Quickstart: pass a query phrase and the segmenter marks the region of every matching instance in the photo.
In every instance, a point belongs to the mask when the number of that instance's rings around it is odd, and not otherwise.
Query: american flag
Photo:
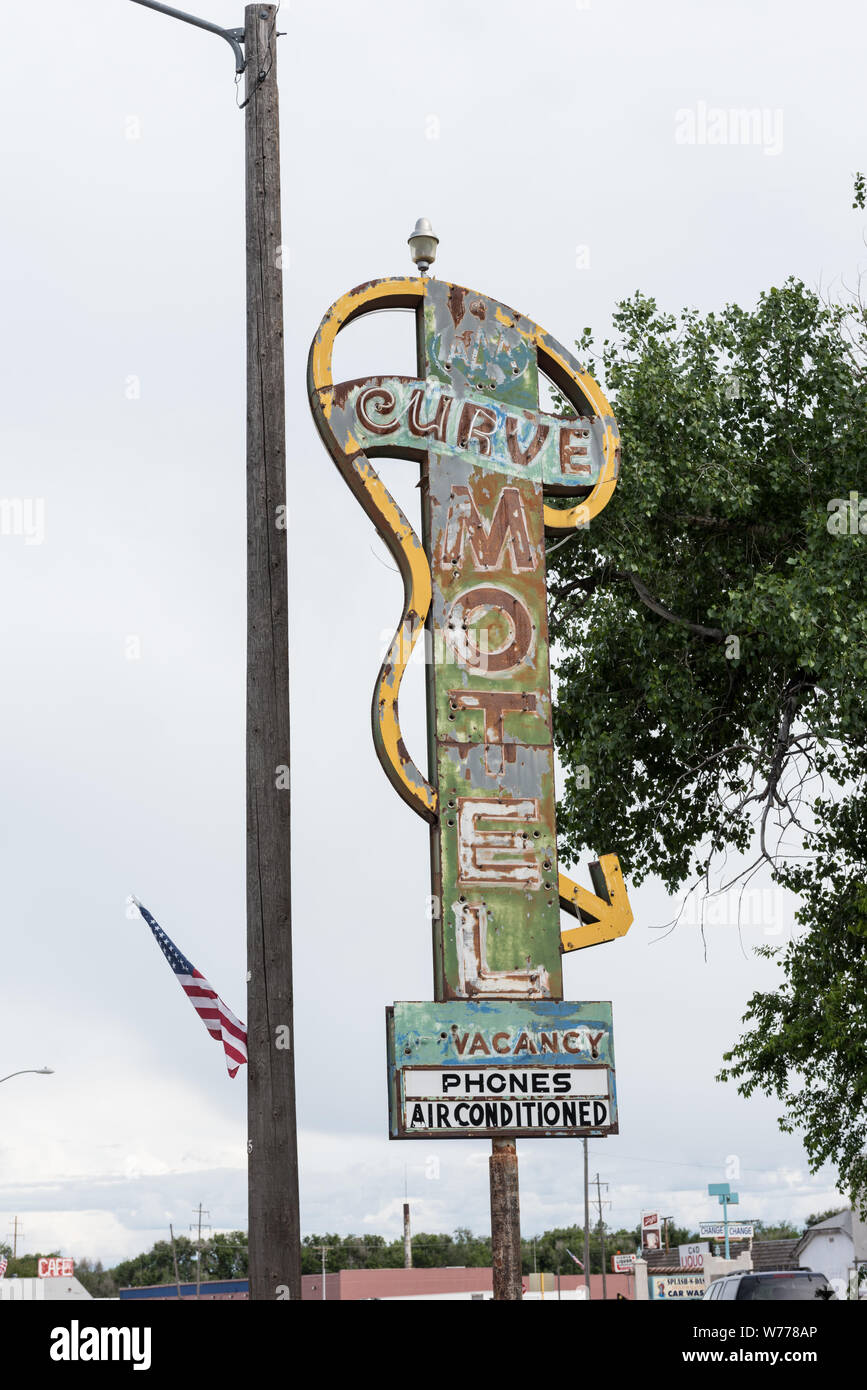
[[[5,1275],[8,1263],[7,1257],[0,1257],[0,1279],[2,1279]]]
[[[247,1063],[247,1032],[245,1026],[228,1008],[209,983],[173,943],[146,908],[133,896],[130,900],[138,909],[151,931],[187,996],[213,1038],[222,1044],[229,1076],[234,1078],[240,1066]]]
[[[583,1271],[584,1265],[582,1261],[566,1247],[566,1253],[568,1254],[575,1264],[579,1266]]]

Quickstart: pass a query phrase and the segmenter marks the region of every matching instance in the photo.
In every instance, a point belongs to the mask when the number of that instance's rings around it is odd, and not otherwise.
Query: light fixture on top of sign
[[[418,218],[412,235],[408,239],[413,263],[417,265],[422,276],[426,274],[436,257],[437,248],[439,239],[434,233],[429,218]]]

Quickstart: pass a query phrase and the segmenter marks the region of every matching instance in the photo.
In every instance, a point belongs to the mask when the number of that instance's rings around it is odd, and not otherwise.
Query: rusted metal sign
[[[616,855],[603,855],[591,867],[592,893],[558,872],[544,540],[589,524],[611,498],[620,466],[617,424],[598,386],[564,349],[528,319],[482,294],[436,280],[392,279],[363,284],[335,304],[320,325],[309,356],[309,388],[315,421],[334,460],[395,558],[405,583],[405,612],[375,686],[372,715],[375,744],[384,769],[401,797],[430,823],[436,999],[481,1010],[490,1001],[510,1001],[511,1026],[521,1031],[521,1001],[531,1029],[535,1001],[562,1001],[561,953],[614,939],[628,931],[632,916]],[[334,341],[341,328],[362,314],[395,307],[415,310],[419,377],[374,377],[334,384],[330,372]],[[426,776],[401,738],[398,691],[413,648],[422,635],[426,644],[429,744]],[[394,454],[421,464],[422,538],[418,538],[369,461]],[[517,1132],[599,1133],[616,1127],[613,1082],[604,1123],[514,1125]],[[539,371],[552,380],[577,412],[568,419],[540,410]],[[410,1138],[404,1107],[407,1082],[397,1077],[392,1084],[392,1134]],[[401,1005],[390,1026],[414,1029],[406,1010],[419,1009],[415,1032],[424,1037],[430,1005]],[[561,934],[560,908],[580,923]],[[395,1070],[403,1068],[403,1050],[393,1037]],[[572,498],[572,505],[552,506],[545,498]],[[487,1122],[476,1134],[501,1131]]]
[[[494,1136],[499,1138],[616,1133],[617,1119],[611,1005],[607,1003],[572,1004],[560,1001],[535,1002],[491,1000],[432,1003],[397,1003],[387,1013],[388,1031],[391,1137],[398,1138],[465,1137]]]

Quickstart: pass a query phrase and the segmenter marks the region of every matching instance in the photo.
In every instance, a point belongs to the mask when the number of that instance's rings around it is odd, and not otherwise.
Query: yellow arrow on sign
[[[582,925],[561,932],[561,952],[567,952],[604,943],[625,935],[634,920],[618,858],[615,854],[608,854],[591,863],[589,869],[595,892],[591,893],[560,872],[558,886],[561,908],[579,918]]]

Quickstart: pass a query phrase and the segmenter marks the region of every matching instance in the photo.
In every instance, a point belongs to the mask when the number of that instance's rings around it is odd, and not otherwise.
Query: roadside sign
[[[704,1275],[699,1273],[685,1273],[677,1275],[664,1275],[650,1276],[648,1280],[650,1301],[666,1301],[703,1298],[705,1286]]]
[[[754,1232],[754,1226],[752,1222],[730,1222],[728,1224],[728,1234],[730,1239],[752,1239]],[[703,1222],[699,1224],[699,1233],[702,1238],[723,1239],[725,1231],[724,1222]]]
[[[483,1008],[466,1000],[445,1003],[401,1002],[386,1010],[389,1060],[389,1113],[391,1138],[482,1138],[602,1135],[618,1132],[610,1004],[490,999]]]
[[[705,1257],[710,1253],[709,1246],[706,1242],[678,1245],[679,1255],[679,1264],[682,1269],[703,1269]]]
[[[641,1240],[643,1249],[657,1250],[661,1248],[662,1240],[662,1217],[658,1211],[646,1211],[641,1213]]]
[[[37,1273],[39,1278],[64,1277],[72,1277],[74,1272],[74,1259],[70,1257],[39,1257]]]
[[[618,1253],[611,1256],[613,1273],[634,1273],[636,1254],[622,1254]]]
[[[435,1003],[396,1003],[388,1013],[390,1138],[600,1136],[618,1132],[610,1004],[564,1002],[562,954],[620,938],[633,919],[617,855],[605,853],[589,866],[592,891],[562,873],[558,864],[545,539],[584,530],[612,498],[620,470],[619,432],[610,405],[585,368],[531,319],[475,290],[424,276],[367,281],[334,303],[318,327],[309,358],[310,401],[317,430],[348,486],[385,542],[404,580],[404,613],[377,678],[371,709],[376,753],[396,793],[424,820],[431,838],[431,894]],[[395,309],[412,310],[416,321],[417,375],[332,379],[332,353],[339,330],[361,315]],[[425,644],[428,738],[425,760],[414,761],[399,722],[399,688],[417,642]],[[373,466],[378,457],[403,457],[420,472],[422,534],[417,536]],[[547,411],[539,379],[553,381],[572,407],[569,417]],[[576,924],[561,933],[561,910]]]

